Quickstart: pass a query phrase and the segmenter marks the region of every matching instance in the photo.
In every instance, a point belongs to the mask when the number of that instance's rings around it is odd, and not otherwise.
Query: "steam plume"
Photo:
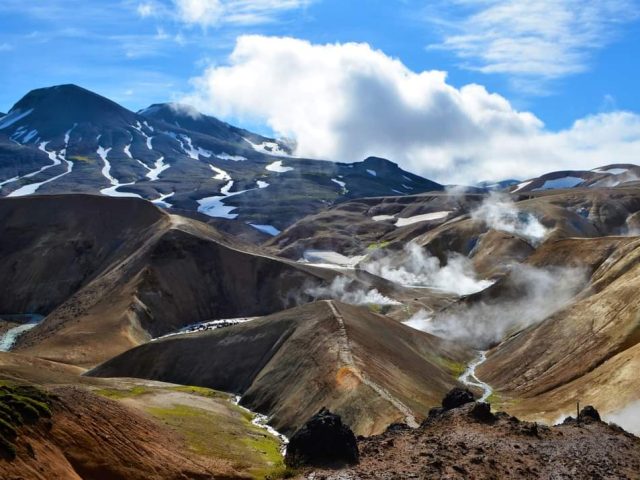
[[[510,275],[504,281],[518,293],[507,298],[477,303],[470,305],[461,305],[452,310],[434,314],[421,310],[405,323],[412,327],[444,338],[463,342],[480,350],[486,350],[509,335],[517,332],[527,327],[538,323],[568,305],[586,282],[585,272],[581,269],[558,267],[547,269],[540,269],[524,265],[516,265],[511,267]]]
[[[489,228],[514,234],[526,240],[535,245],[541,243],[547,235],[548,231],[532,213],[524,212],[520,211],[510,197],[504,194],[496,192],[492,192],[480,206],[479,208],[471,212],[471,218],[476,221],[484,222]]]
[[[412,242],[406,245],[403,252],[395,255],[387,255],[381,258],[368,261],[362,265],[362,268],[371,273],[403,286],[414,286],[428,287],[459,295],[466,295],[480,291],[492,285],[492,281],[478,279],[471,261],[464,256],[454,253],[450,254],[446,265],[442,266],[438,258],[429,255],[425,250],[415,243]]]
[[[383,295],[376,289],[365,290],[363,287],[353,280],[344,276],[337,276],[329,286],[319,286],[307,287],[303,292],[315,299],[335,299],[353,305],[398,305],[398,302]]]

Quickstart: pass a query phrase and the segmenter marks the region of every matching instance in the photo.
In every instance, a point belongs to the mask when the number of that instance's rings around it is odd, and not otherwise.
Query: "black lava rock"
[[[586,406],[580,411],[579,416],[579,421],[602,421],[598,411],[592,406]]]
[[[447,393],[447,394],[442,401],[442,406],[445,410],[449,410],[453,409],[458,408],[468,403],[471,403],[475,401],[474,394],[470,390],[456,387]]]
[[[323,408],[320,412],[313,417],[291,437],[285,458],[286,465],[293,467],[311,466],[335,468],[358,463],[359,455],[356,439],[350,428],[343,424],[340,417]]]
[[[476,403],[470,408],[469,415],[473,418],[481,422],[487,423],[491,423],[495,421],[496,417],[492,414],[491,410],[491,406],[487,403]]]

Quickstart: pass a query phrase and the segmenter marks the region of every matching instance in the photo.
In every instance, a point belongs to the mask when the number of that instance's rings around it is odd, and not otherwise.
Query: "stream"
[[[9,321],[13,321],[24,322],[19,325],[8,330],[4,333],[0,335],[0,351],[6,352],[11,350],[19,336],[38,325],[43,320],[43,316],[35,314],[14,314],[10,315],[2,315],[0,318]]]
[[[487,351],[481,351],[476,359],[470,363],[464,373],[458,378],[464,385],[481,389],[483,393],[482,397],[477,401],[484,402],[489,398],[493,391],[491,386],[479,380],[475,373],[477,368],[487,360]]]
[[[284,456],[286,453],[287,446],[289,442],[288,437],[281,433],[276,430],[268,424],[270,418],[262,414],[257,413],[248,409],[240,404],[241,396],[235,396],[233,402],[236,405],[252,415],[254,417],[251,423],[256,426],[266,431],[273,436],[277,438],[281,443],[281,454]]]

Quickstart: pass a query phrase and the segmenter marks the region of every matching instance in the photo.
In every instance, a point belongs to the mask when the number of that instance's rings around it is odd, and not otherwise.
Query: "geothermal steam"
[[[512,293],[501,298],[470,304],[460,304],[449,310],[434,315],[421,310],[407,321],[407,325],[443,338],[460,341],[481,350],[487,349],[511,334],[538,323],[568,305],[586,283],[586,273],[581,269],[559,267],[540,269],[525,265],[513,265],[509,274],[497,287],[503,288]]]
[[[412,242],[406,245],[403,252],[396,254],[392,254],[365,262],[362,266],[364,270],[400,285],[414,287],[428,287],[459,295],[466,295],[480,291],[492,285],[492,281],[478,279],[471,261],[464,256],[454,253],[450,253],[446,265],[441,265],[439,259],[430,255],[418,245]]]
[[[344,276],[339,276],[334,278],[331,284],[327,286],[319,286],[307,287],[303,292],[315,299],[335,299],[353,305],[398,305],[398,302],[382,295],[377,289],[373,289],[365,290],[362,285],[355,281]]]
[[[614,423],[622,427],[626,430],[636,435],[640,435],[640,401],[636,401],[628,405],[621,410],[606,416],[606,420]]]
[[[489,228],[513,234],[526,240],[535,245],[541,243],[547,235],[548,231],[532,213],[520,211],[510,197],[504,194],[492,192],[482,204],[479,208],[470,213],[473,220],[485,223]]]

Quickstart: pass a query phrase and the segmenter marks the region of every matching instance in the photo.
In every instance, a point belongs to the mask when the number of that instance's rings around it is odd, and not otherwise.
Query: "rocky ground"
[[[382,435],[359,439],[360,464],[341,470],[308,470],[298,477],[312,480],[401,479],[578,479],[637,479],[640,475],[640,439],[615,426],[588,417],[589,411],[583,413],[579,424],[573,418],[561,425],[550,427],[522,421],[505,413],[490,414],[488,404],[470,403],[432,416],[417,429],[410,429],[403,425],[393,425]]]

